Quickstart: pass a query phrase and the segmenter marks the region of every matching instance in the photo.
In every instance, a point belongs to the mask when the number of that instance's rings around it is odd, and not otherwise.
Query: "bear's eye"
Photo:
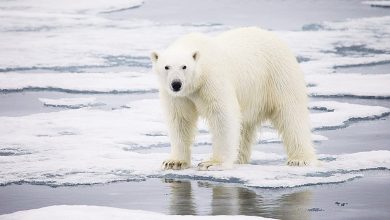
[[[184,64],[184,66],[182,66],[182,69],[185,70],[187,68]]]
[[[169,66],[165,66],[165,70],[169,70],[171,68]]]

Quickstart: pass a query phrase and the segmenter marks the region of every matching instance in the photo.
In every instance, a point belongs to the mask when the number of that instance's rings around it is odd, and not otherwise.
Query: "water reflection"
[[[301,220],[310,219],[310,213],[308,210],[310,208],[312,194],[310,190],[306,189],[302,189],[299,191],[275,190],[254,190],[243,187],[225,185],[207,182],[183,181],[168,179],[164,181],[169,184],[170,192],[169,214],[186,215],[248,215],[284,219]],[[210,204],[204,211],[200,208],[206,204]],[[203,197],[198,200],[195,199],[193,195]],[[201,201],[203,204],[197,204],[196,201]]]
[[[169,184],[171,190],[170,197],[169,207],[169,211],[171,215],[196,215],[196,205],[193,198],[192,193],[191,182],[187,181],[180,181],[168,179],[163,180]]]

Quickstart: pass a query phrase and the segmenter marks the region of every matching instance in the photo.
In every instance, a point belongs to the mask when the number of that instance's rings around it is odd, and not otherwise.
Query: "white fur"
[[[312,146],[306,90],[303,74],[294,56],[285,43],[280,40],[271,32],[252,27],[231,30],[214,37],[210,37],[200,34],[190,34],[179,39],[161,53],[152,53],[153,68],[159,77],[161,99],[167,121],[172,150],[170,159],[163,163],[164,169],[182,169],[188,167],[191,162],[191,147],[196,131],[198,115],[206,119],[212,134],[213,148],[213,154],[209,161],[199,164],[200,170],[223,169],[231,167],[234,162],[243,163],[249,163],[251,152],[251,146],[255,137],[256,130],[265,120],[270,120],[281,135],[287,153],[289,165],[302,165],[313,164],[316,160],[315,152]],[[171,86],[172,80],[180,80],[183,84],[180,92],[173,92]],[[169,66],[169,70],[165,70],[165,66]],[[187,69],[182,70],[185,64]]]

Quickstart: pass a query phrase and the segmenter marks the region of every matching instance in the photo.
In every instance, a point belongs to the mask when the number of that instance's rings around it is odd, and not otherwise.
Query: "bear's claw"
[[[165,160],[162,164],[162,169],[164,170],[168,170],[170,169],[175,170],[179,170],[188,168],[188,163],[182,160]]]

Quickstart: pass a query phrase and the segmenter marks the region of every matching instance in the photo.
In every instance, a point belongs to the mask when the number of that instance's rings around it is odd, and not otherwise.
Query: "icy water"
[[[31,209],[54,205],[93,205],[152,211],[175,215],[249,215],[283,219],[386,219],[390,213],[388,204],[389,200],[387,192],[390,188],[389,183],[390,177],[386,172],[380,171],[367,172],[365,177],[352,182],[291,189],[262,189],[246,188],[239,185],[215,183],[204,181],[196,181],[165,179],[150,179],[144,182],[135,182],[115,183],[92,186],[64,187],[52,188],[47,186],[35,185],[13,185],[0,188],[1,199],[0,204],[0,213],[9,213],[26,209]]]
[[[99,4],[86,0],[84,4],[68,4],[60,0],[56,6],[48,0],[37,1],[33,4],[22,0],[0,2],[0,174],[0,214],[55,205],[97,205],[184,215],[250,215],[282,219],[387,219],[390,215],[390,171],[390,86],[390,9],[361,4],[358,0],[327,1],[313,0],[269,1],[189,1],[169,0],[137,1],[117,0]],[[229,28],[254,25],[273,30],[292,47],[307,77],[314,141],[323,166],[319,168],[292,168],[285,166],[285,155],[279,137],[269,125],[265,125],[254,149],[251,163],[224,172],[200,172],[193,168],[183,171],[162,172],[159,168],[161,161],[168,156],[169,142],[159,106],[156,80],[150,69],[149,52],[163,48],[178,36],[195,31],[214,35]],[[207,157],[211,149],[210,135],[205,124],[200,122],[198,135],[193,148],[193,166]]]

